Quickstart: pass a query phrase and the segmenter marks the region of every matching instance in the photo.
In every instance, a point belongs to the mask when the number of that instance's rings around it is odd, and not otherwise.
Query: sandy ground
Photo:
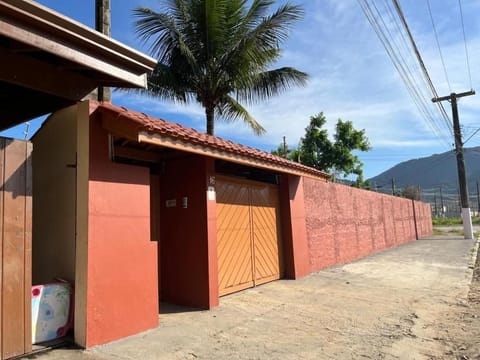
[[[477,259],[473,269],[473,277],[468,296],[465,301],[458,301],[450,310],[446,315],[444,323],[439,326],[439,333],[438,337],[446,347],[445,356],[449,358],[466,360],[473,359],[480,359],[480,256],[477,252]]]
[[[105,360],[110,359],[277,359],[480,359],[480,269],[474,265],[478,246],[475,242],[452,236],[436,236],[426,240],[421,240],[370,256],[354,263],[333,267],[296,281],[282,280],[221,298],[221,306],[211,311],[194,311],[166,305],[160,317],[162,323],[157,329],[87,351],[72,349],[60,349],[30,357],[42,360],[69,359]]]

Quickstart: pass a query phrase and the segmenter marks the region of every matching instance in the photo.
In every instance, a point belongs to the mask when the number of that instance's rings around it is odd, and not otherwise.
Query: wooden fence
[[[31,161],[32,143],[25,141],[9,139],[0,137],[0,258],[1,262],[0,271],[0,358],[5,359],[30,352],[32,348],[31,329],[31,247],[32,209],[32,182]]]

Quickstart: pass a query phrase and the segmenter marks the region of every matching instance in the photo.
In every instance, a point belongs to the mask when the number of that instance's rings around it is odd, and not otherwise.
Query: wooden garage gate
[[[219,290],[219,295],[224,295],[281,278],[282,274],[280,220],[278,187],[270,184],[222,177],[217,177],[216,185],[217,199],[217,239]]]
[[[5,359],[30,352],[32,348],[31,325],[31,255],[32,201],[31,155],[32,147],[31,143],[24,141],[0,138],[0,179],[1,183],[0,200],[0,258],[2,262],[0,268],[0,359]]]

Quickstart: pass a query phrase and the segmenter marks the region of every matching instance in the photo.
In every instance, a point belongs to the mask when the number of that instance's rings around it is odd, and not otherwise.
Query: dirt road
[[[480,359],[480,286],[477,281],[468,299],[477,246],[473,242],[450,236],[437,236],[427,240],[420,240],[374,255],[353,263],[330,268],[297,281],[282,280],[222,298],[220,307],[211,311],[189,311],[173,307],[165,308],[160,317],[161,325],[155,330],[90,350],[57,350],[35,357],[42,360],[71,359],[99,360],[104,359],[349,359]]]

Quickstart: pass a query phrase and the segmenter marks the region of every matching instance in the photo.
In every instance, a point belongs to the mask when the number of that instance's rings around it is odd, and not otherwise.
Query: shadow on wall
[[[31,143],[27,141],[17,140],[0,137],[0,162],[2,169],[0,191],[3,193],[10,193],[14,199],[20,196],[32,197],[32,188],[27,181],[27,176],[31,178],[31,165],[32,157],[31,153],[32,147]]]

